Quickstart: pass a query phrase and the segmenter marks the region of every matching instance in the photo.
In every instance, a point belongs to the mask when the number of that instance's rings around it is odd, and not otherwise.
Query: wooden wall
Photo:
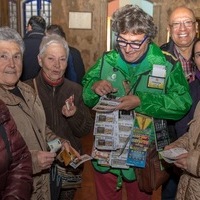
[[[200,19],[200,1],[198,0],[151,0],[152,3],[153,1],[154,7],[154,15],[153,13],[154,20],[156,24],[158,27],[158,34],[156,39],[155,40],[156,43],[160,45],[166,42],[167,40],[167,31],[168,17],[173,9],[179,6],[186,6],[193,10],[197,19]],[[200,29],[200,25],[199,23],[199,27]]]
[[[97,59],[106,49],[106,39],[107,29],[106,25],[107,15],[107,0],[58,0],[52,0],[52,23],[57,23],[61,25],[64,29],[66,34],[68,43],[74,47],[78,48],[81,52],[84,62],[86,70],[91,66],[92,66]],[[69,12],[92,12],[92,29],[88,30],[89,29],[69,29]]]
[[[91,67],[107,48],[107,25],[108,7],[108,3],[115,0],[52,0],[52,23],[56,23],[61,25],[63,27],[66,34],[69,45],[73,46],[79,49],[83,58],[86,70],[87,70]],[[186,5],[194,11],[197,18],[200,22],[200,0],[147,0],[152,2],[154,7],[153,12],[154,21],[158,27],[158,34],[156,38],[155,37],[155,41],[159,46],[167,41],[167,23],[168,16],[175,7],[183,5]],[[69,12],[92,12],[92,29],[69,29]],[[0,0],[0,26],[9,26],[8,5],[8,0]],[[21,18],[20,11],[18,8],[18,25],[20,26]],[[14,0],[20,5],[20,0]],[[18,30],[20,33],[21,28],[18,26]],[[78,20],[80,23],[81,19]],[[200,30],[200,24],[199,27]]]

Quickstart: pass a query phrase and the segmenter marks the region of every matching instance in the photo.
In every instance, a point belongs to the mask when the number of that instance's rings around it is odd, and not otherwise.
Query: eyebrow
[[[136,40],[132,41],[134,40],[130,41],[131,43],[134,42],[132,43],[136,42],[140,42],[144,39],[140,40]],[[121,36],[119,35],[118,34],[118,38],[120,38],[126,41],[129,41],[127,40]]]

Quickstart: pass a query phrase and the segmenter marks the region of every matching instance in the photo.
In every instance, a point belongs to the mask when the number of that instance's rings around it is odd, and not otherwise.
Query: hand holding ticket
[[[74,95],[72,95],[67,99],[65,100],[65,104],[62,109],[62,114],[66,116],[67,117],[73,116],[76,111],[77,108],[76,107],[74,104]]]
[[[71,96],[67,99],[66,99],[65,103],[67,107],[68,111],[69,110],[74,106],[74,95]]]
[[[187,153],[187,152],[184,148],[180,148],[176,147],[178,148],[174,148],[167,150],[166,150],[159,152],[159,153],[164,160],[169,163],[172,163],[176,161],[176,157],[182,154]]]

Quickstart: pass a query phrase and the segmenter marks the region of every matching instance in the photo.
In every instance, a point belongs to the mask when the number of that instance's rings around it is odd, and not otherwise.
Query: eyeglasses
[[[170,25],[170,27],[172,27],[174,29],[179,29],[181,25],[181,24],[185,24],[183,25],[187,28],[191,28],[196,21],[193,21],[189,20],[187,21],[179,22],[175,22]]]
[[[135,42],[127,42],[123,40],[118,39],[121,37],[119,35],[116,41],[120,47],[127,47],[128,44],[132,49],[140,49],[141,46],[145,41],[148,37],[149,36],[145,36],[143,40],[139,43]]]

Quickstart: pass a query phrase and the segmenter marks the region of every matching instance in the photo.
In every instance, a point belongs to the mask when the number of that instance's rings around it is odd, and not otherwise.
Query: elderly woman
[[[100,97],[109,94],[118,98],[119,105],[114,110],[134,111],[154,118],[159,118],[161,122],[166,119],[178,120],[186,114],[191,105],[191,98],[188,89],[188,84],[184,76],[180,63],[178,63],[169,55],[169,62],[158,46],[151,41],[156,36],[157,30],[152,17],[150,16],[137,6],[131,5],[126,5],[113,13],[112,20],[112,29],[116,34],[116,48],[104,54],[90,70],[85,75],[82,82],[84,86],[83,97],[85,104],[92,107],[99,101]],[[127,200],[150,199],[151,195],[140,191],[135,177],[134,167],[129,166],[125,160],[124,166],[113,168],[112,163],[107,166],[102,165],[96,158],[93,162],[95,170],[95,180],[97,195],[97,199],[112,200],[118,200],[122,199],[122,191],[120,188],[123,182],[126,189]],[[148,143],[155,143],[155,133],[153,130],[148,138]],[[115,153],[115,148],[110,153]],[[143,157],[139,157],[138,160],[143,159]],[[133,158],[139,154],[133,155],[132,153]],[[146,151],[144,149],[141,154]],[[166,123],[161,123],[160,126]]]
[[[57,135],[70,141],[71,145],[79,152],[81,153],[82,151],[80,138],[85,135],[89,134],[93,125],[93,121],[91,117],[89,109],[84,105],[82,98],[82,86],[63,77],[67,66],[67,61],[69,53],[68,45],[65,39],[58,35],[54,34],[44,37],[41,43],[39,51],[38,60],[41,67],[41,71],[35,79],[26,82],[30,84],[36,89],[43,104],[44,109],[46,114],[47,122],[49,126],[55,133]],[[73,193],[71,189],[61,193],[63,199],[73,199],[74,191]]]
[[[79,154],[73,149],[68,141],[58,137],[47,127],[46,122],[45,113],[41,102],[38,96],[33,88],[26,84],[19,81],[22,71],[22,58],[24,50],[24,44],[22,39],[20,35],[14,30],[10,28],[5,27],[1,27],[0,30],[0,97],[6,104],[10,112],[13,117],[18,129],[22,135],[31,153],[32,158],[33,176],[33,191],[31,199],[35,200],[40,199],[49,200],[50,198],[49,170],[56,156],[56,153],[48,151],[47,146],[47,142],[51,141],[57,138],[61,139],[62,147],[68,151],[74,151],[79,158]]]

